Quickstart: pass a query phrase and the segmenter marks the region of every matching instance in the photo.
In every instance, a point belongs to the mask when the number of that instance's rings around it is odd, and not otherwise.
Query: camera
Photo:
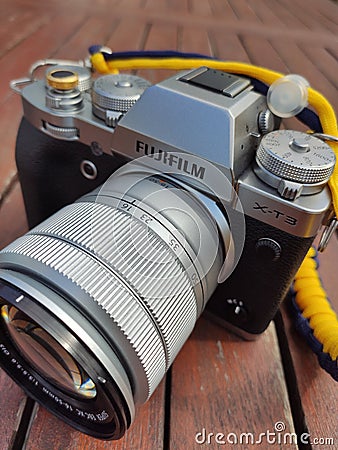
[[[329,146],[317,138],[298,131],[279,129],[280,121],[267,106],[266,96],[256,91],[250,79],[204,67],[179,73],[155,85],[135,75],[125,74],[106,75],[94,78],[86,67],[59,64],[47,69],[45,79],[33,80],[20,90],[24,113],[17,136],[16,159],[30,231],[0,251],[0,365],[31,397],[78,430],[101,439],[120,439],[132,423],[136,405],[144,403],[152,394],[204,311],[222,325],[248,339],[254,338],[264,331],[273,318],[314,238],[330,213],[331,197],[327,184],[335,163],[335,157]]]

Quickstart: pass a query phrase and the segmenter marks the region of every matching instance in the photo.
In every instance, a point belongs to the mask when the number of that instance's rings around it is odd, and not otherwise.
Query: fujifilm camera
[[[191,332],[203,309],[221,324],[250,340],[262,333],[273,318],[314,238],[330,213],[331,197],[327,185],[336,159],[330,147],[317,138],[298,131],[279,129],[280,121],[267,106],[266,96],[255,90],[250,79],[204,67],[180,73],[153,86],[138,76],[126,74],[106,75],[94,78],[86,67],[59,64],[47,68],[45,79],[33,80],[20,89],[24,113],[17,136],[16,159],[30,231],[0,251],[0,365],[32,397],[65,421],[83,432],[102,439],[119,439],[132,423],[136,405],[144,403],[152,394]]]

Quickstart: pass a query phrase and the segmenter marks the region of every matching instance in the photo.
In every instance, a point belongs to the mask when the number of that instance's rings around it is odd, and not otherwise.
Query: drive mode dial
[[[331,175],[335,164],[335,154],[329,145],[319,139],[308,134],[297,131],[285,130],[278,130],[270,133],[263,137],[256,154],[256,163],[254,169],[256,174],[266,183],[276,188],[282,197],[293,200],[300,195],[312,194],[320,191],[327,182]]]
[[[103,75],[94,81],[92,93],[92,99],[93,113],[97,116],[105,121],[107,126],[115,127],[118,121],[122,116],[126,112],[133,106],[143,93],[146,88],[150,86],[150,83],[146,80],[140,77],[126,74]]]

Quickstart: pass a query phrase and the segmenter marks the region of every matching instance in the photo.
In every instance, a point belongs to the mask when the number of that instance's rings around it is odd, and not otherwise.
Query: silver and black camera
[[[261,334],[273,318],[318,230],[330,214],[331,196],[326,184],[333,170],[335,158],[329,146],[317,138],[297,131],[279,130],[279,121],[268,108],[265,95],[256,92],[249,79],[203,67],[176,75],[153,86],[140,77],[124,74],[102,76],[93,80],[85,67],[58,65],[48,69],[44,80],[33,81],[21,90],[24,112],[17,138],[16,159],[30,230],[0,252],[0,364],[29,395],[75,428],[99,438],[118,440],[132,423],[135,405],[144,403],[151,395],[186,340],[204,309],[220,323],[249,339]]]

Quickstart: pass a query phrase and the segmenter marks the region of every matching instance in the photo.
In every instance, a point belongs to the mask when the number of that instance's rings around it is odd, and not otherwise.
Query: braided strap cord
[[[336,313],[333,310],[322,285],[319,275],[317,271],[318,263],[316,250],[312,247],[305,258],[296,275],[293,285],[293,297],[292,301],[295,312],[295,324],[298,331],[303,335],[314,352],[317,355],[320,366],[330,374],[336,382],[338,379],[338,321]]]

